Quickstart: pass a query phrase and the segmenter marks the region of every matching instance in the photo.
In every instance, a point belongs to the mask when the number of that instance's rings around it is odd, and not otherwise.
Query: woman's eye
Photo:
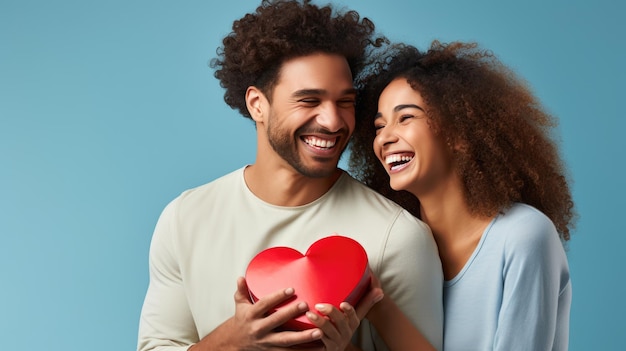
[[[403,115],[399,118],[400,122],[403,122],[414,117],[413,115]]]

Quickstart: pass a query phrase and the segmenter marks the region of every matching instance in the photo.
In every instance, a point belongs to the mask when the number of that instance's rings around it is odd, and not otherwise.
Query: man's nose
[[[322,106],[318,115],[317,116],[316,120],[318,124],[333,133],[338,131],[345,127],[345,123],[344,118],[348,111],[344,112],[340,111],[339,107],[332,103],[327,103]],[[351,117],[354,118],[354,115]]]

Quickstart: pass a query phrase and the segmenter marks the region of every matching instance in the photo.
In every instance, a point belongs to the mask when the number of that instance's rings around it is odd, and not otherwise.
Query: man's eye
[[[344,100],[340,100],[338,103],[339,106],[344,107],[354,107],[356,104],[355,100],[351,99],[346,99]]]

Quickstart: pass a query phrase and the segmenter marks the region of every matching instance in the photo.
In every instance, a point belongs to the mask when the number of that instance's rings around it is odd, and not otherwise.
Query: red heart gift
[[[264,250],[255,256],[249,264],[246,273],[247,283],[252,300],[256,302],[260,298],[283,288],[291,287],[295,289],[295,297],[277,306],[271,313],[288,304],[295,303],[302,301],[306,302],[311,310],[316,312],[313,306],[317,303],[329,303],[337,307],[343,300],[355,306],[370,285],[370,273],[366,251],[358,242],[349,238],[335,235],[321,239],[312,244],[304,255],[298,251],[288,247],[275,247]],[[285,330],[303,330],[315,327],[304,314],[282,325]]]

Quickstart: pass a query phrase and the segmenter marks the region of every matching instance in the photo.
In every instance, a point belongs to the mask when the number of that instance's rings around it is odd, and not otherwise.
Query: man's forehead
[[[335,54],[317,53],[308,55],[300,56],[288,59],[282,63],[278,73],[281,75],[297,74],[319,72],[327,70],[341,70],[343,73],[351,75],[350,68],[346,58],[340,55]]]
[[[321,94],[333,92],[350,93],[355,92],[350,69],[346,59],[340,55],[326,54],[314,54],[293,58],[286,61],[282,64],[277,77],[276,86],[287,90],[292,94]]]

